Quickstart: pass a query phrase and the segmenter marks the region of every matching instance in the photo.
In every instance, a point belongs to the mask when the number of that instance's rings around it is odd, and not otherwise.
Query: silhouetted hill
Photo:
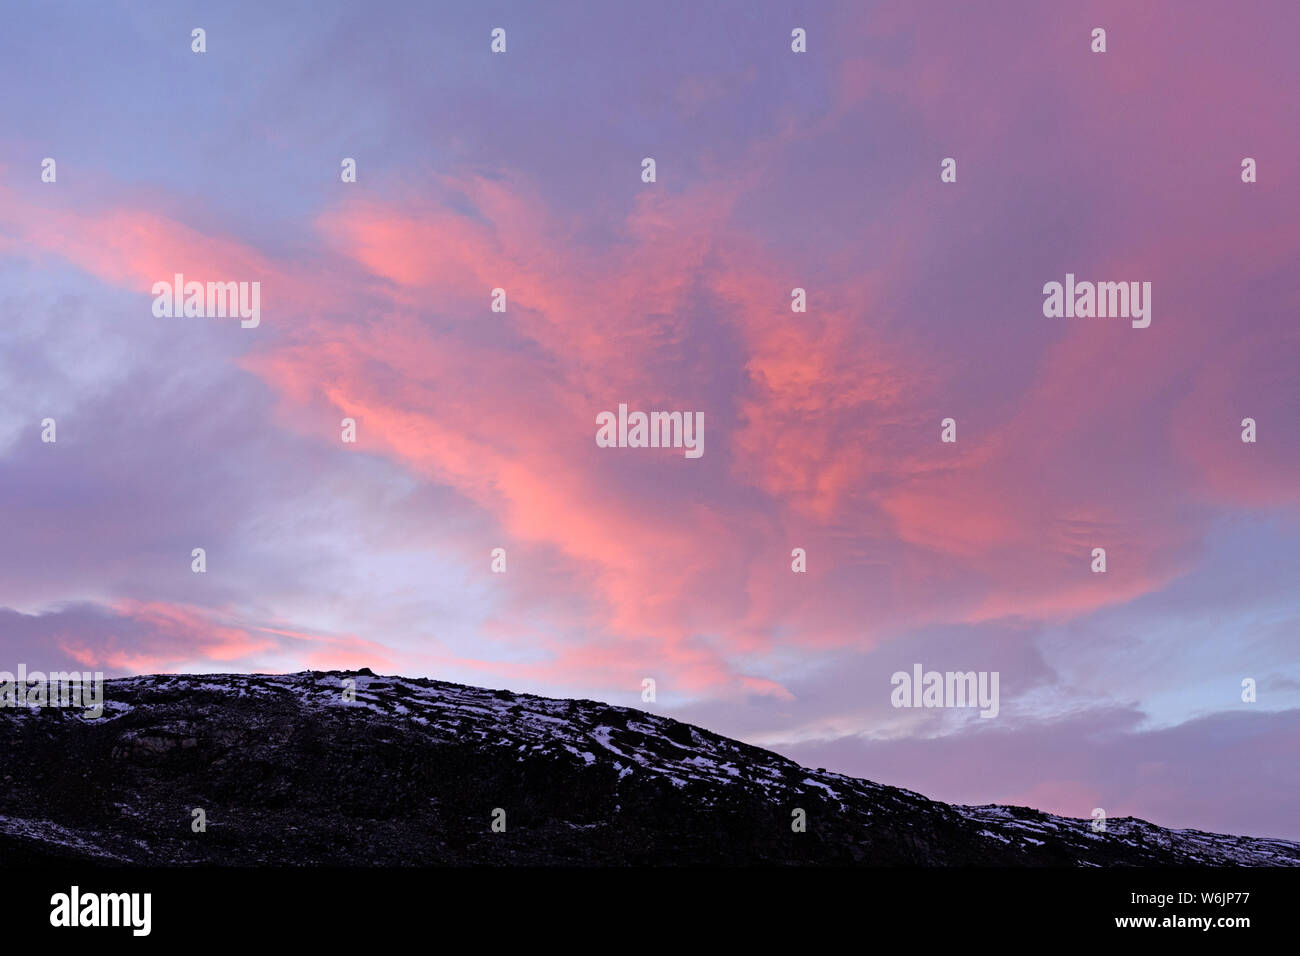
[[[906,790],[807,768],[772,753],[661,716],[586,700],[557,700],[422,679],[376,677],[366,671],[260,675],[148,676],[106,682],[107,713],[97,721],[60,710],[0,710],[0,747],[5,755],[0,792],[0,862],[8,864],[75,860],[111,864],[541,864],[1196,865],[1300,865],[1300,843],[1164,829],[1133,818],[1111,818],[1104,833],[1093,833],[1089,821],[1059,817],[1024,808],[949,806]],[[791,832],[793,809],[806,811],[807,832]],[[192,809],[206,811],[207,832],[192,832]],[[356,679],[357,701],[344,701],[342,680]],[[492,832],[495,809],[505,810],[505,832]]]

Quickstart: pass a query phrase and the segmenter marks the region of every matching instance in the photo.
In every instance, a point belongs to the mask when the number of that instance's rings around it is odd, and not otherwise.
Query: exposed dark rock
[[[1023,807],[950,807],[905,790],[800,766],[775,754],[661,716],[591,701],[553,700],[421,679],[379,678],[364,670],[287,675],[153,676],[107,682],[108,711],[98,721],[60,710],[0,711],[0,741],[5,777],[0,793],[0,861],[11,865],[72,860],[148,864],[531,864],[1222,865],[1300,865],[1300,843],[1160,828],[1133,818],[1111,818],[1104,833],[1093,833],[1090,820],[1060,818]],[[806,812],[807,832],[791,832],[792,811]],[[194,808],[206,811],[207,832],[191,830]],[[494,809],[506,810],[506,832],[492,832]],[[345,678],[356,680],[356,702],[344,700]]]

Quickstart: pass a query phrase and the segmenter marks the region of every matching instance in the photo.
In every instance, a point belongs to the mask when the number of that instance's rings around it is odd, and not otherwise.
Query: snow
[[[430,680],[343,673],[309,672],[283,675],[220,675],[143,677],[105,681],[105,720],[130,714],[136,707],[116,698],[114,692],[160,689],[244,698],[292,696],[303,707],[341,721],[351,711],[374,715],[374,721],[441,739],[456,738],[508,749],[521,762],[539,755],[564,753],[581,762],[582,768],[610,767],[619,781],[660,779],[679,790],[695,787],[704,805],[725,805],[728,792],[739,788],[785,807],[794,792],[821,791],[864,825],[884,813],[903,827],[936,808],[969,823],[971,832],[1006,847],[1067,846],[1078,864],[1087,865],[1109,845],[1175,847],[1188,858],[1222,866],[1237,861],[1300,864],[1300,846],[1292,842],[1236,838],[1194,830],[1166,830],[1134,818],[1109,818],[1106,833],[1093,832],[1090,820],[1060,817],[1024,808],[999,806],[945,806],[910,791],[835,773],[801,767],[781,756],[689,727],[690,744],[683,744],[682,725],[656,714],[590,701],[563,701]],[[80,836],[49,822],[0,817],[0,832],[74,845]],[[355,680],[356,702],[343,700],[344,679]],[[201,728],[184,730],[191,735],[202,733]]]

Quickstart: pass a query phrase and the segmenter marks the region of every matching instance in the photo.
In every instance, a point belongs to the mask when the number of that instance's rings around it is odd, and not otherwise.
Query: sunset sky
[[[1300,839],[1300,65],[1295,2],[1163,3],[929,3],[313,3],[24,3],[6,5],[0,53],[0,669],[209,672],[358,668],[646,707],[823,767],[963,803],[1014,803],[1084,818],[1096,807],[1166,825]],[[1001,713],[892,708],[890,674],[913,667],[1000,672]],[[596,414],[619,407],[704,412],[706,452],[596,447]],[[1077,278],[1152,282],[1152,323],[1043,316],[1043,284]],[[261,320],[154,317],[151,286],[173,277],[261,283]],[[792,288],[807,289],[808,313],[791,313]],[[492,28],[507,30],[507,53],[489,52]],[[792,28],[807,29],[808,53],[790,51]],[[1107,53],[1090,52],[1092,28],[1107,29]],[[1090,572],[1092,548],[1107,549],[1107,573]],[[940,183],[942,158],[957,159],[957,182]],[[1242,158],[1257,159],[1258,183],[1241,182]],[[957,419],[957,443],[939,442],[944,417]],[[342,158],[356,158],[357,183],[340,182]],[[807,574],[791,572],[791,549],[807,550]],[[342,418],[357,420],[357,443],[340,441]],[[1242,418],[1257,420],[1258,442],[1241,442]],[[192,28],[206,29],[207,53],[191,53]],[[490,311],[494,287],[507,289],[508,312]],[[642,678],[656,679],[658,701],[641,703]],[[642,158],[656,159],[657,182],[641,182]],[[57,182],[41,182],[43,158],[57,160]],[[41,441],[42,419],[56,419],[57,443]],[[490,571],[496,547],[507,549],[507,573]],[[1241,701],[1243,678],[1257,681],[1257,702]]]

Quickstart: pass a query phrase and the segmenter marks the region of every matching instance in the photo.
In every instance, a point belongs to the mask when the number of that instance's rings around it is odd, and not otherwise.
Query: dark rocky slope
[[[909,791],[802,767],[777,755],[667,718],[587,700],[555,700],[427,680],[377,677],[363,671],[287,675],[155,676],[109,681],[105,717],[91,721],[66,710],[0,711],[0,865],[76,860],[112,864],[561,864],[1188,865],[1300,865],[1300,844],[1162,828],[1131,818],[1110,819],[1106,834],[1093,833],[1089,822],[1013,807],[959,807],[937,803]],[[792,809],[807,811],[807,833],[791,832]],[[207,832],[192,832],[192,808],[206,810]],[[357,701],[344,702],[341,681],[351,676],[357,683]],[[495,807],[506,810],[506,832],[490,829]]]

